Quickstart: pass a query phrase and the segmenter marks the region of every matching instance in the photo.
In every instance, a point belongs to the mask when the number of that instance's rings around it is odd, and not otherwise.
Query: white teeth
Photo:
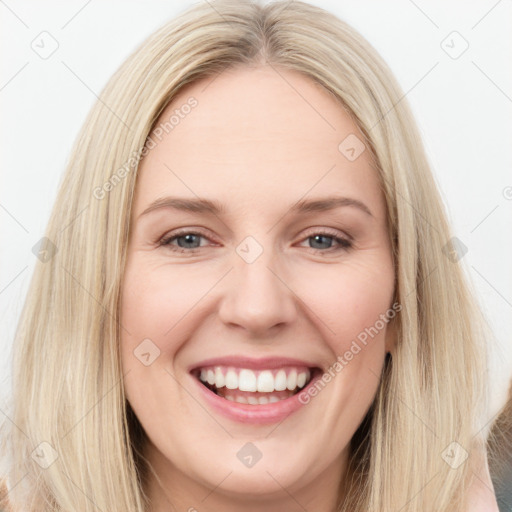
[[[300,389],[301,388],[305,385],[307,378],[307,376],[305,372],[302,372],[298,374],[297,379],[297,385]]]
[[[251,370],[246,369],[242,369],[239,374],[238,378],[239,380],[238,384],[238,388],[242,391],[246,391],[255,392],[257,389],[257,381],[255,373]],[[259,378],[258,381],[259,383]]]
[[[303,388],[310,377],[310,373],[309,369],[299,372],[295,369],[290,369],[288,375],[284,369],[278,370],[276,374],[270,370],[264,370],[258,373],[250,369],[241,369],[237,371],[235,368],[227,368],[227,371],[220,366],[216,366],[215,368],[201,369],[199,379],[204,382],[214,386],[218,389],[225,387],[230,390],[236,389],[247,392],[256,392],[271,393],[275,391],[293,391],[297,388]]]
[[[236,402],[244,404],[247,404],[247,398],[243,396],[237,396],[235,399]]]
[[[226,395],[224,398],[230,401],[235,401],[233,396],[229,395]]]
[[[257,381],[257,391],[262,392],[273,392],[275,388],[274,385],[274,378],[271,371],[265,370],[259,374]]]
[[[258,405],[259,403],[259,399],[255,397],[251,396],[250,396],[246,399],[248,400],[248,404],[254,405]]]
[[[277,391],[282,391],[286,389],[287,389],[287,379],[286,372],[283,370],[279,370],[276,375],[274,385],[274,389]]]
[[[215,383],[214,383],[217,388],[221,388],[225,386],[225,378],[223,373],[220,367],[216,367],[215,370]]]
[[[238,387],[238,378],[237,373],[233,370],[231,369],[227,371],[225,381],[225,386],[229,389],[237,389]]]
[[[262,405],[269,403],[269,401],[268,397],[260,396],[258,400],[259,400],[259,404]]]
[[[294,390],[297,386],[297,373],[295,369],[293,369],[289,374],[287,378],[287,389],[290,390]]]
[[[269,403],[274,403],[280,401],[280,399],[275,396],[270,396],[269,399]]]

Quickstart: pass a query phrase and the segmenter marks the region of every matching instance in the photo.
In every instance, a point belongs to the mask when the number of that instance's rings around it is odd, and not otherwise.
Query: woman
[[[479,423],[484,413],[485,396],[483,338],[479,316],[460,270],[441,202],[404,95],[375,50],[351,28],[327,12],[301,2],[279,2],[262,7],[250,2],[216,2],[196,6],[155,33],[130,57],[110,81],[80,134],[47,229],[44,262],[36,270],[15,342],[14,404],[6,440],[10,453],[9,500],[25,511],[108,510],[387,511],[442,511],[494,510],[494,494],[479,484],[488,478]]]

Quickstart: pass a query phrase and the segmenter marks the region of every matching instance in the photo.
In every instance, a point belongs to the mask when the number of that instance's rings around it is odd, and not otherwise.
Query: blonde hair
[[[460,265],[449,256],[451,234],[421,140],[402,90],[377,52],[354,29],[322,9],[297,1],[266,4],[223,0],[196,5],[159,29],[128,58],[109,82],[88,117],[73,150],[45,235],[57,247],[52,259],[36,266],[15,338],[13,366],[13,402],[4,440],[10,456],[8,476],[11,502],[22,511],[144,511],[148,505],[143,489],[147,472],[140,450],[145,435],[125,398],[119,352],[119,299],[129,233],[129,222],[139,160],[146,140],[164,108],[186,84],[221,73],[226,67],[268,64],[278,72],[282,69],[296,70],[325,87],[357,122],[375,162],[386,201],[396,272],[396,299],[403,307],[397,319],[397,344],[384,368],[380,386],[368,415],[354,436],[345,498],[338,511],[462,512],[472,472],[468,461],[456,468],[446,462],[447,447],[460,459],[466,450],[471,454],[485,397],[483,337],[477,309]],[[31,456],[38,445],[51,460],[53,452],[41,442],[49,443],[59,457],[43,470]]]

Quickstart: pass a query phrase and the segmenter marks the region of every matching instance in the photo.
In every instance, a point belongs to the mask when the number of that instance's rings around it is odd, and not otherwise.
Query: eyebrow
[[[139,218],[151,212],[159,209],[166,208],[195,213],[205,213],[214,215],[225,214],[226,211],[223,205],[219,202],[202,198],[192,199],[168,196],[154,200],[139,216]],[[354,198],[335,196],[308,200],[300,200],[289,208],[290,213],[305,213],[321,211],[326,211],[341,207],[354,207],[373,217],[373,215],[368,207],[362,202]]]

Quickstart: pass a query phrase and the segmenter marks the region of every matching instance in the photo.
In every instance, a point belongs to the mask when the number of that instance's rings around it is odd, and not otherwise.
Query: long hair
[[[44,256],[35,268],[14,341],[12,405],[4,426],[11,503],[25,512],[91,511],[145,511],[148,505],[144,487],[147,471],[140,450],[144,434],[124,395],[119,349],[120,330],[119,317],[120,287],[124,269],[130,217],[139,161],[144,155],[145,143],[163,109],[187,83],[214,76],[233,66],[269,65],[277,72],[294,69],[326,88],[357,124],[364,136],[385,196],[396,275],[395,299],[403,306],[397,321],[397,343],[385,366],[373,405],[351,444],[349,481],[339,511],[372,512],[455,512],[464,510],[465,490],[470,485],[472,451],[485,397],[483,340],[479,312],[458,259],[442,202],[404,93],[375,49],[353,29],[330,13],[299,1],[262,4],[252,2],[219,0],[194,6],[156,31],[122,65],[107,84],[85,122],[69,160],[45,234]]]

